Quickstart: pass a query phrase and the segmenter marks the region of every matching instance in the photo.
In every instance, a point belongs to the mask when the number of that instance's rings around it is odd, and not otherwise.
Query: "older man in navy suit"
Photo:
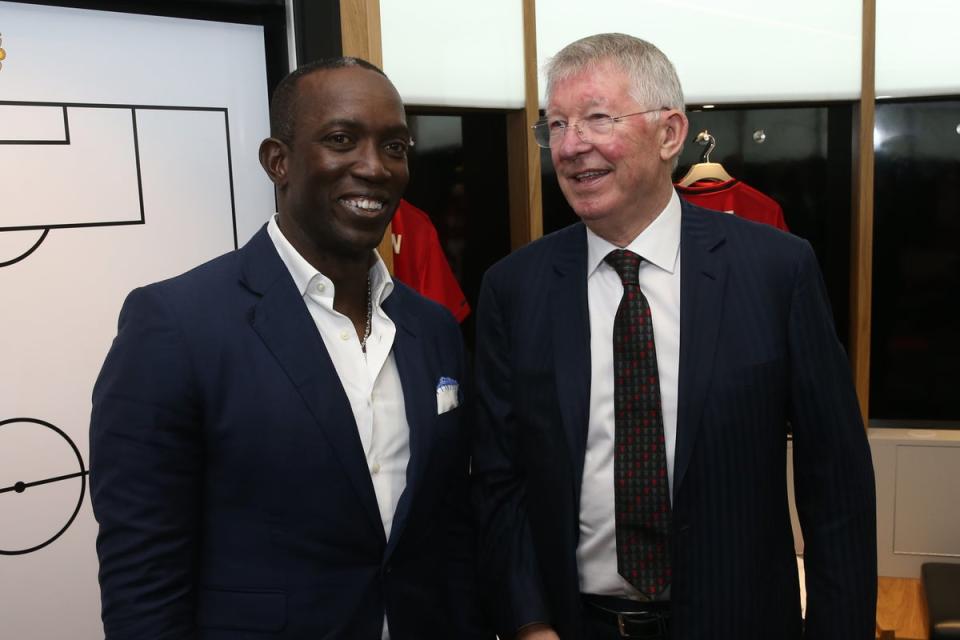
[[[486,274],[478,306],[478,421],[473,463],[481,521],[481,582],[501,638],[587,640],[630,638],[694,640],[872,639],[876,592],[875,497],[870,455],[845,355],[837,340],[816,259],[807,242],[775,229],[681,203],[671,183],[672,169],[689,129],[675,68],[654,45],[622,34],[603,34],[569,44],[548,65],[546,119],[534,128],[538,144],[549,148],[562,192],[582,221],[507,256]],[[803,622],[787,497],[786,448],[788,424],[792,425],[795,487],[805,546],[807,613]]]
[[[407,153],[411,140],[399,94],[379,69],[359,59],[342,58],[312,64],[291,74],[277,87],[271,107],[271,137],[261,144],[260,161],[277,190],[278,213],[246,246],[175,278],[133,291],[123,306],[116,338],[94,389],[91,435],[91,495],[100,528],[97,544],[105,631],[108,640],[240,639],[244,638],[410,640],[480,637],[474,613],[473,539],[467,498],[468,442],[459,416],[464,363],[459,327],[449,312],[394,281],[375,252],[408,180]]]

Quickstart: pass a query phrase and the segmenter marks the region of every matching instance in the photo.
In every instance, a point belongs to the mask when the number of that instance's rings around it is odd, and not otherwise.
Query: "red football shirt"
[[[780,205],[773,199],[739,180],[733,179],[725,182],[705,181],[698,181],[686,187],[675,185],[679,195],[692,204],[716,211],[735,214],[739,217],[773,226],[785,231],[789,231]]]
[[[442,250],[436,230],[427,214],[405,200],[401,200],[392,222],[392,242],[394,254],[394,276],[424,296],[441,304],[450,310],[459,323],[470,314],[470,308]]]

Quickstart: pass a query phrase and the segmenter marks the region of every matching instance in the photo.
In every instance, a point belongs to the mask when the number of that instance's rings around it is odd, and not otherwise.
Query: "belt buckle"
[[[651,638],[666,638],[666,630],[663,616],[653,612],[624,612],[616,614],[618,631],[621,638]],[[641,635],[634,635],[628,628],[628,624],[632,623],[640,625],[656,626],[656,629],[645,632]]]

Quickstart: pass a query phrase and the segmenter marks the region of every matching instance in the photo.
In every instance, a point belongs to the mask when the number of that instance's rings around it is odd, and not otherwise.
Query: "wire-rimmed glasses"
[[[629,117],[667,110],[667,106],[653,109],[616,116],[595,115],[574,123],[559,121],[540,120],[531,127],[533,131],[536,143],[542,148],[550,148],[553,143],[564,139],[568,128],[572,128],[583,142],[592,144],[607,142],[612,136],[615,123]]]

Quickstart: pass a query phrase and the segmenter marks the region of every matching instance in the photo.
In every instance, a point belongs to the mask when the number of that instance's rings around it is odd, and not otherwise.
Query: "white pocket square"
[[[447,412],[459,406],[459,386],[457,381],[448,377],[441,377],[438,382],[436,390],[437,396],[437,414],[439,415]]]

